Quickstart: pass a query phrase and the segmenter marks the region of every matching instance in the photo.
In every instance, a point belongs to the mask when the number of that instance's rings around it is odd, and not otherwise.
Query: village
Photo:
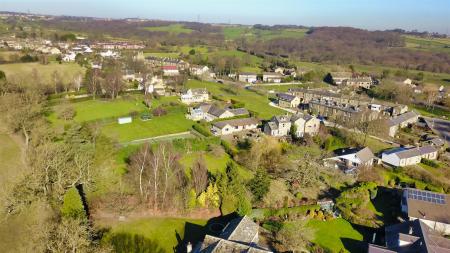
[[[141,216],[150,219],[187,219],[181,224],[184,235],[161,245],[163,249],[179,247],[177,252],[292,252],[291,248],[285,247],[301,239],[297,236],[311,233],[315,235],[304,243],[311,252],[443,252],[450,249],[450,177],[450,127],[449,114],[450,84],[425,80],[432,72],[373,68],[357,66],[328,66],[310,65],[281,57],[261,57],[239,48],[235,50],[193,45],[172,46],[150,45],[143,40],[93,39],[81,33],[63,33],[53,39],[23,38],[9,34],[0,36],[0,76],[2,96],[27,89],[46,97],[34,103],[42,105],[41,116],[45,122],[33,125],[51,132],[61,141],[69,140],[81,146],[91,142],[105,154],[90,150],[92,162],[83,166],[91,168],[99,166],[103,169],[97,173],[82,173],[79,180],[86,175],[93,176],[86,181],[87,200],[81,197],[89,208],[88,219],[99,228],[111,219],[115,225],[105,233],[117,252],[128,252],[113,243],[130,240],[119,236],[122,229],[132,231]],[[53,140],[37,131],[24,129],[29,126],[17,121],[10,129],[18,135],[24,134],[27,145],[36,145],[36,139]],[[11,105],[5,104],[6,123],[18,114],[11,99]],[[21,31],[31,32],[33,28],[21,27]],[[82,164],[77,156],[70,160]]]

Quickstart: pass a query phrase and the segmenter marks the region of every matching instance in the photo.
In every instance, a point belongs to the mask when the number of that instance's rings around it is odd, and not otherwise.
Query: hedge
[[[195,130],[206,137],[209,137],[213,135],[211,133],[210,130],[199,124],[195,124],[191,127]]]

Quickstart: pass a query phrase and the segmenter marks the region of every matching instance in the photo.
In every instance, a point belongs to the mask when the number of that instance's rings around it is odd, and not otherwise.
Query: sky
[[[197,21],[211,23],[254,24],[289,24],[311,26],[349,26],[373,30],[380,30],[397,28],[444,33],[450,34],[450,0],[0,0],[0,11],[15,11],[45,14],[83,16],[113,18],[143,18],[182,21]]]

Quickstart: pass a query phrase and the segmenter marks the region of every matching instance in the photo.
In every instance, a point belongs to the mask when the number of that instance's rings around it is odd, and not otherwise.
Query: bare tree
[[[201,156],[197,158],[192,167],[192,182],[195,190],[198,195],[202,193],[206,188],[208,184],[208,173],[206,163],[203,156]]]

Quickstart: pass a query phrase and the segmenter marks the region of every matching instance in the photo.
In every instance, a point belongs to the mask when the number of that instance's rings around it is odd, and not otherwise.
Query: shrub
[[[167,111],[163,108],[160,106],[156,108],[152,111],[152,113],[153,115],[159,117],[159,116],[163,116],[167,114]]]
[[[195,124],[191,127],[195,130],[206,137],[209,137],[213,135],[211,133],[210,130],[199,124]]]
[[[224,140],[221,140],[221,144],[223,147],[226,153],[227,153],[232,157],[234,157],[238,152],[238,151],[233,145],[228,142]]]
[[[84,219],[86,218],[86,214],[82,200],[80,195],[78,191],[75,187],[73,187],[68,190],[64,196],[63,205],[61,209],[61,212],[64,217],[68,217],[78,219]]]
[[[421,164],[422,163],[428,166],[435,168],[439,168],[439,164],[435,161],[424,158],[421,160]]]
[[[75,109],[71,106],[67,105],[63,107],[58,111],[58,118],[60,119],[67,120],[65,121],[71,120],[75,117],[76,113]]]

